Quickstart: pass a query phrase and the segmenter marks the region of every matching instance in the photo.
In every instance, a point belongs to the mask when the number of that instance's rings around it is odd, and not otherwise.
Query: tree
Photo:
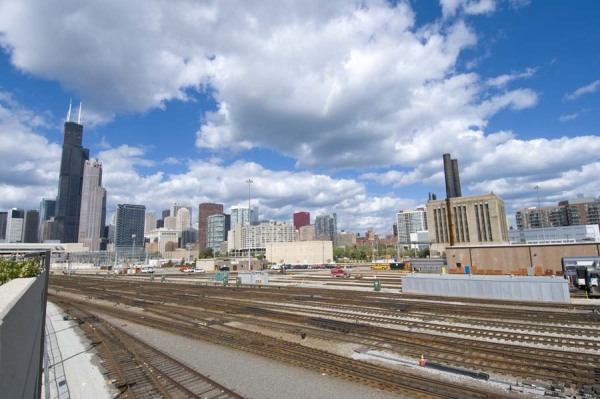
[[[200,251],[199,257],[200,259],[204,259],[213,258],[214,256],[213,250],[212,247],[208,247]]]
[[[425,248],[421,250],[420,249],[417,253],[417,256],[420,258],[428,258],[426,257],[430,256],[430,250],[429,248]]]

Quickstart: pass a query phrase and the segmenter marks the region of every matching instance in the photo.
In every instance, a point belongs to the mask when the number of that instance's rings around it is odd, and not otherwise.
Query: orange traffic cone
[[[423,354],[422,353],[421,358],[419,364],[420,366],[424,367],[426,363],[426,361]]]

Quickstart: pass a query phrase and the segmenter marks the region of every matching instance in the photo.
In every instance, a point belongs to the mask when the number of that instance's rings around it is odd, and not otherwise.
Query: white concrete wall
[[[45,306],[44,295],[45,284],[44,275],[34,278],[23,278],[12,280],[0,287],[0,398],[34,398],[41,380],[40,367],[41,346],[43,342],[42,321],[43,310]]]
[[[570,303],[568,281],[562,278],[542,277],[530,277],[516,276],[512,277],[500,276],[458,275],[436,275],[413,274],[402,277],[402,292],[407,293],[439,296],[492,299],[522,301]]]

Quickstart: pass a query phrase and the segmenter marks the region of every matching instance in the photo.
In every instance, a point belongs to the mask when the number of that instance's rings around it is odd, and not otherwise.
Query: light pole
[[[534,188],[536,190],[538,203],[538,216],[542,230],[543,240],[545,243],[545,235],[544,222],[541,211],[540,195],[539,192],[540,188],[537,184]]]
[[[248,250],[248,271],[252,270],[251,269],[251,247],[249,237],[250,239],[250,228],[251,222],[250,224],[251,200],[251,184],[254,182],[250,179],[246,179],[246,183],[248,183],[248,222],[247,226]]]
[[[135,254],[135,242],[136,234],[132,234],[132,262],[134,265],[134,261],[133,261]]]

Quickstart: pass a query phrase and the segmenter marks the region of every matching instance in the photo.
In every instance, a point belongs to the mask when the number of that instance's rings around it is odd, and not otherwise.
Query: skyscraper
[[[317,238],[322,237],[326,237],[333,242],[334,247],[337,242],[337,216],[335,212],[331,215],[317,216],[315,220],[315,230]]]
[[[208,226],[208,217],[212,215],[223,214],[223,204],[211,203],[199,203],[198,236],[198,250],[201,251],[208,246],[207,242]],[[227,232],[225,232],[225,237],[227,236]]]
[[[238,224],[245,226],[249,224],[252,225],[258,223],[258,207],[252,207],[249,212],[248,207],[236,206],[231,206],[231,230]]]
[[[23,225],[23,234],[22,243],[34,243],[38,242],[39,216],[39,211],[35,210],[27,210],[25,214]]]
[[[179,210],[184,208],[188,210],[189,212],[190,218],[190,222],[192,218],[192,207],[188,205],[183,205],[175,203],[173,205],[172,203],[170,210],[170,214],[166,216],[168,216],[177,217],[178,213]]]
[[[6,240],[7,225],[8,213],[9,212],[0,212],[0,242],[2,242]]]
[[[79,230],[78,235],[78,242],[82,243],[92,251],[99,251],[104,231],[106,215],[106,191],[102,186],[102,164],[95,160],[93,161],[85,161],[84,167],[81,202]]]
[[[146,234],[147,233],[156,229],[157,227],[157,222],[156,213],[154,212],[147,212],[145,216],[145,226],[144,230]]]
[[[117,208],[116,227],[116,237],[115,248],[125,257],[128,251],[133,255],[144,251],[144,233],[145,215],[146,209],[144,205],[118,204]]]
[[[177,210],[176,215],[176,231],[181,232],[190,228],[191,226],[191,214],[190,210],[186,207],[181,207]]]
[[[70,104],[66,121],[64,125],[64,132],[58,190],[57,203],[57,238],[64,243],[73,243],[78,241],[80,211],[81,203],[81,196],[84,165],[85,161],[89,159],[89,150],[82,147],[83,126],[81,124],[81,106],[80,104],[78,122],[71,121],[71,106]]]
[[[303,211],[301,212],[297,212],[293,214],[293,224],[296,229],[299,229],[304,226],[310,225],[310,213],[308,212]]]
[[[215,254],[220,251],[220,247],[221,243],[227,240],[228,233],[230,225],[230,215],[222,214],[216,214],[208,216],[207,221],[207,247],[213,248],[213,253]]]
[[[397,215],[397,221],[398,243],[404,247],[409,247],[411,233],[418,233],[416,232],[427,230],[427,221],[426,210],[422,209],[400,211]]]
[[[25,212],[21,209],[14,208],[9,211],[7,216],[6,237],[6,242],[11,243],[15,243],[22,242],[23,235],[23,231]]]
[[[39,233],[39,242],[43,242],[44,240],[41,234],[42,232],[42,224],[51,218],[54,218],[56,214],[56,199],[51,199],[43,198],[40,203],[39,216],[40,220]],[[45,239],[52,239],[52,237],[48,237]]]

